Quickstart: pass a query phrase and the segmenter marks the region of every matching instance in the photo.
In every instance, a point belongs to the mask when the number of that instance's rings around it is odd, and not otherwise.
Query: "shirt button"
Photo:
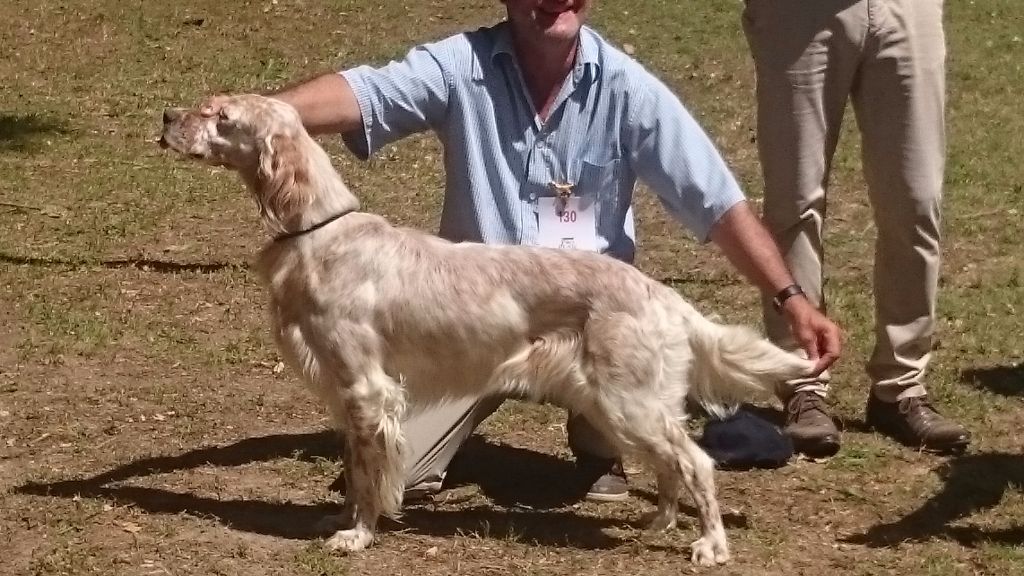
[[[530,193],[529,195],[529,199],[531,200],[535,200],[537,199],[537,195],[534,193]]]

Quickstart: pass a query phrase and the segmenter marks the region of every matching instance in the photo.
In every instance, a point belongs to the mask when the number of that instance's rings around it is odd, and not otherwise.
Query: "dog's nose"
[[[182,110],[178,108],[166,108],[163,113],[163,123],[168,124],[173,122],[177,120],[182,115]]]

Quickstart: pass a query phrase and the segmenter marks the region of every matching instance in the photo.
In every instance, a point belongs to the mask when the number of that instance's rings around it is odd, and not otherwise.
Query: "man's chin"
[[[569,11],[557,13],[551,13],[540,11],[536,12],[536,22],[546,35],[550,36],[555,35],[559,36],[572,37],[576,35],[582,23],[579,17],[576,13]]]
[[[554,41],[571,41],[575,40],[579,33],[580,29],[580,25],[575,21],[570,22],[557,22],[552,25],[542,29],[542,34],[546,39]]]

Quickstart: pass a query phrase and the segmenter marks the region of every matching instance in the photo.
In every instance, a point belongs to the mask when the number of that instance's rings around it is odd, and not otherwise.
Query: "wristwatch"
[[[791,284],[778,292],[772,299],[772,306],[777,312],[781,312],[785,301],[791,297],[797,295],[803,295],[805,294],[801,287],[797,284]]]

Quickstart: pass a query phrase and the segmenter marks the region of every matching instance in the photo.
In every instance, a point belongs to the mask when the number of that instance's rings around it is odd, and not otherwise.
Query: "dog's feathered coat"
[[[258,264],[270,293],[274,334],[283,354],[326,405],[345,438],[346,501],[340,528],[326,543],[332,548],[353,551],[370,545],[379,515],[399,513],[404,486],[402,421],[405,410],[447,397],[513,394],[556,402],[583,414],[620,446],[652,466],[658,478],[659,505],[652,527],[673,527],[681,485],[685,485],[697,505],[702,535],[692,546],[693,560],[704,565],[727,561],[727,545],[714,492],[712,462],[684,430],[684,400],[687,395],[713,409],[734,404],[758,391],[772,391],[777,382],[809,374],[814,364],[777,348],[747,328],[719,325],[707,320],[674,291],[611,257],[581,252],[449,242],[414,230],[393,227],[380,217],[358,212],[358,200],[346,187],[323,150],[307,135],[295,110],[280,101],[253,95],[222,98],[217,116],[168,110],[162,142],[182,153],[238,170],[256,199],[265,227],[279,239],[265,245]],[[345,215],[321,227],[316,226],[340,214]]]

